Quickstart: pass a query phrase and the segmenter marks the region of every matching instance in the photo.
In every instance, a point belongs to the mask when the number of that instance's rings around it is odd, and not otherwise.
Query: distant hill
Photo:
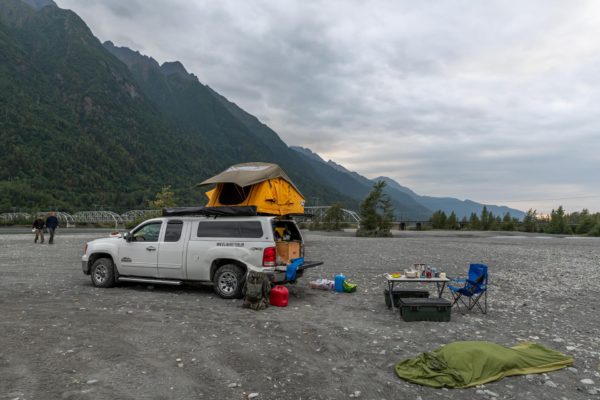
[[[351,196],[361,199],[365,198],[372,189],[374,182],[331,161],[325,161],[310,150],[305,148],[292,146],[291,148],[301,154],[310,162],[312,167],[317,171],[323,181],[340,191],[343,191]],[[397,219],[410,220],[427,220],[433,212],[418,202],[410,196],[391,187],[386,187],[385,191],[390,197],[394,206]]]
[[[407,187],[401,185],[390,178],[382,176],[371,180],[330,160],[326,161],[307,148],[294,146],[290,147],[315,163],[328,166],[340,174],[335,174],[330,170],[324,169],[322,173],[323,177],[330,185],[363,198],[365,193],[369,192],[375,182],[382,180],[387,184],[385,191],[392,198],[396,210],[397,218],[407,220],[427,220],[434,211],[441,210],[449,214],[454,211],[458,218],[468,217],[474,212],[479,216],[484,205],[479,203],[468,200],[463,201],[453,198],[441,198],[419,195]],[[507,211],[514,217],[521,218],[525,215],[522,211],[506,207],[491,205],[485,205],[493,214],[503,216]]]
[[[381,176],[372,180],[377,181],[381,180],[385,181],[388,185],[413,197],[417,201],[433,211],[441,210],[448,214],[454,211],[459,219],[463,217],[468,217],[473,213],[480,215],[483,208],[484,204],[469,200],[461,200],[449,197],[435,197],[418,195],[410,189],[399,184],[391,178]],[[485,204],[487,210],[498,216],[503,216],[508,212],[513,217],[521,219],[526,215],[523,211],[504,206]]]

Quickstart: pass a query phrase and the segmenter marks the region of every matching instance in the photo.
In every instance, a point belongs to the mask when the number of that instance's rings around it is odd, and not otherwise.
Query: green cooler
[[[445,299],[431,298],[402,298],[400,301],[399,306],[402,319],[407,322],[418,321],[426,321],[449,322],[451,318],[451,302]]]
[[[393,295],[394,307],[399,307],[399,303],[400,299],[405,298],[428,298],[430,293],[426,290],[413,288],[402,288],[397,286],[393,288]],[[384,292],[385,303],[388,308],[391,308],[391,303],[389,294],[389,290],[386,288]]]

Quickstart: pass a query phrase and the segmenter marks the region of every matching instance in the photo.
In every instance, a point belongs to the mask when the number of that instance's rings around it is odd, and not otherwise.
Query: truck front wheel
[[[242,296],[242,292],[245,276],[244,271],[239,266],[231,264],[227,264],[220,267],[216,272],[213,280],[215,292],[221,297],[226,299],[241,298]]]
[[[100,258],[92,264],[90,272],[92,283],[95,287],[106,288],[112,287],[115,283],[114,264],[110,258]]]

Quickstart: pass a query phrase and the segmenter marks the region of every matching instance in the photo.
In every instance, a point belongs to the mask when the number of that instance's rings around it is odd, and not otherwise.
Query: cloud
[[[600,65],[600,4],[593,1],[579,2],[577,7],[562,1],[489,2],[453,1],[444,2],[332,1],[224,1],[90,0],[57,0],[59,6],[76,10],[100,39],[132,47],[161,61],[181,60],[191,73],[275,129],[287,143],[305,146],[367,176],[388,175],[418,192],[515,205],[547,211],[548,199],[561,198],[566,208],[580,206],[585,195],[587,207],[600,212],[600,187],[597,172],[600,168],[600,121],[596,113],[600,98],[600,86],[596,83]]]

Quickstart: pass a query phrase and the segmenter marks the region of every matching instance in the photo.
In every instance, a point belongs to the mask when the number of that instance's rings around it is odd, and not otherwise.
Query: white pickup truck
[[[180,285],[186,282],[209,282],[213,284],[215,292],[223,298],[240,298],[247,270],[251,268],[268,273],[273,283],[284,283],[300,277],[307,268],[318,266],[323,262],[304,262],[304,242],[299,229],[294,221],[265,216],[225,217],[204,217],[174,216],[147,220],[129,232],[113,237],[98,239],[87,243],[82,258],[83,273],[90,276],[94,287],[112,287],[119,282],[135,282]],[[294,271],[287,272],[293,254],[295,259],[302,259],[294,262]],[[291,245],[294,250],[288,253],[286,245]]]

